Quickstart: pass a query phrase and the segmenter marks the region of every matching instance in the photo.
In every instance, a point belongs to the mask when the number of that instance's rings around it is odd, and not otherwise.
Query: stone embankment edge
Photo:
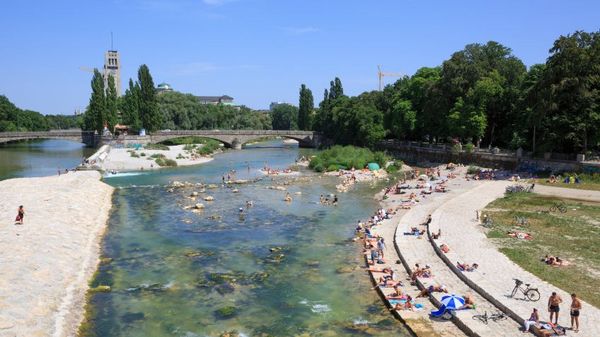
[[[470,329],[464,322],[454,315],[452,315],[451,321],[463,332],[468,336],[475,337],[481,337]],[[399,224],[397,225],[394,235],[394,246],[401,261],[407,272],[409,276],[412,276],[412,271],[410,267],[402,254],[398,244],[398,240],[396,239],[398,234]],[[438,308],[442,305],[435,297],[430,294],[429,297],[430,301]],[[424,285],[417,277],[416,282],[417,287],[421,290],[425,289]]]
[[[471,288],[501,311],[510,317],[520,325],[523,326],[525,320],[511,309],[503,304],[490,294],[463,274],[450,260],[441,250],[433,239],[430,229],[430,223],[427,226],[427,231],[428,239],[433,247],[434,250],[440,258],[448,267],[460,279]],[[532,326],[535,336],[544,337],[537,327]],[[438,209],[444,206],[442,204]],[[434,213],[438,211],[437,209]]]
[[[396,310],[392,310],[392,306],[387,299],[381,288],[377,286],[378,284],[377,280],[372,272],[368,272],[372,283],[375,287],[377,293],[383,302],[386,307],[391,311],[392,315],[404,325],[408,330],[412,337],[418,337],[418,336],[409,323],[405,320],[402,317]],[[366,268],[370,267],[368,261],[369,261],[367,256],[364,256]]]
[[[112,187],[112,191],[108,197],[110,200],[110,207],[108,211],[106,220],[100,229],[95,239],[95,243],[99,246],[95,256],[91,258],[96,259],[94,268],[90,268],[89,275],[86,280],[86,286],[83,292],[84,292],[83,306],[81,308],[81,312],[79,320],[75,327],[75,329],[70,336],[80,336],[80,330],[82,326],[88,318],[88,314],[89,306],[91,303],[90,283],[93,279],[98,271],[100,266],[102,253],[102,243],[107,231],[112,212],[114,212],[114,205],[112,201],[116,189]],[[107,184],[102,181],[102,176],[98,179],[102,183]]]

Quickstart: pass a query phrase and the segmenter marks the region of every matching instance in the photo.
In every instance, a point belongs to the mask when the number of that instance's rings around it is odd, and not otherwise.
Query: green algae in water
[[[262,167],[267,160],[272,167],[284,167],[294,162],[298,149],[256,149],[227,153],[202,167],[179,169],[119,180],[122,186],[136,185],[140,187],[118,189],[114,196],[116,209],[111,216],[109,228],[103,243],[103,256],[113,259],[111,263],[100,267],[98,278],[111,283],[112,293],[95,294],[92,299],[93,312],[91,332],[82,336],[218,336],[227,331],[237,331],[244,336],[329,336],[364,335],[364,331],[352,330],[356,323],[368,322],[368,334],[383,336],[409,336],[408,331],[392,318],[374,292],[366,274],[360,270],[345,269],[362,265],[362,257],[357,246],[348,242],[357,219],[366,218],[375,208],[370,189],[343,194],[338,207],[328,207],[317,204],[319,194],[334,193],[335,180],[315,179],[319,184],[309,183],[287,186],[291,193],[301,191],[290,205],[281,201],[285,192],[266,189],[272,183],[268,180],[239,187],[239,194],[219,185],[210,191],[217,201],[207,205],[203,217],[182,208],[188,204],[190,191],[176,191],[169,193],[162,185],[174,180],[213,183],[218,183],[223,173],[232,168],[245,173],[247,161],[254,167]],[[238,207],[245,207],[245,200],[254,200],[254,207],[245,209],[243,219],[239,218]],[[236,308],[232,316],[217,314],[224,308]],[[221,220],[207,219],[207,215],[218,214]]]

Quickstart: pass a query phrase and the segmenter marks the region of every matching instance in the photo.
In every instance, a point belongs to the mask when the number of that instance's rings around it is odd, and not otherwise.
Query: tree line
[[[527,68],[521,60],[513,54],[511,49],[493,41],[482,44],[470,44],[453,54],[439,66],[419,68],[414,75],[403,77],[382,91],[365,92],[355,97],[345,96],[340,78],[332,80],[317,109],[309,108],[308,128],[320,131],[337,143],[372,147],[385,138],[432,142],[458,142],[486,147],[523,148],[537,153],[548,152],[583,152],[600,149],[600,32],[578,32],[559,37],[554,43],[544,64],[537,64]],[[296,109],[291,117],[291,126],[299,127],[300,118],[306,123],[306,112]],[[302,85],[299,103],[308,102],[306,91],[311,91]]]
[[[103,75],[95,69],[91,84],[92,92],[84,120],[84,126],[86,130],[95,130],[101,133],[105,125],[111,132],[116,124],[124,124],[134,131],[142,129],[152,132],[162,129],[182,130],[217,129],[266,129],[271,128],[271,121],[269,115],[245,107],[229,106],[221,104],[213,105],[201,103],[194,95],[172,91],[157,93],[149,68],[145,65],[139,66],[137,82],[129,78],[128,87],[122,97],[117,96],[113,77],[109,75],[105,87]]]
[[[29,110],[23,110],[17,107],[4,95],[0,95],[0,132],[14,132],[37,131],[44,131],[62,129],[80,128],[82,120],[81,116],[67,115],[44,115],[38,112]]]

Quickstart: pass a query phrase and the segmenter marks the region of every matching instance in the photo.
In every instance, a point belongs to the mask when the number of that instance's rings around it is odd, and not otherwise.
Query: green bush
[[[362,169],[366,167],[369,162],[376,162],[383,168],[390,158],[383,152],[374,152],[366,148],[363,148],[351,146],[334,146],[329,149],[321,152],[311,159],[309,166],[312,169],[318,172],[322,172],[326,169],[328,171],[334,171],[341,168],[346,169],[354,168],[357,169]]]
[[[176,167],[178,166],[176,161],[172,159],[161,158],[157,158],[155,161],[157,164],[158,165],[162,167]]]
[[[472,165],[467,168],[467,174],[474,174],[478,173],[481,169],[481,168],[477,166]]]
[[[163,144],[148,144],[144,146],[145,149],[152,150],[169,150],[168,146],[167,146]]]
[[[167,157],[163,154],[153,154],[149,157],[151,158],[158,159],[160,158],[163,159]]]
[[[220,148],[220,143],[217,141],[209,139],[206,139],[202,146],[196,150],[197,153],[204,156],[209,155],[213,153]]]
[[[191,151],[195,149],[196,147],[197,149],[197,145],[193,144],[185,144],[183,148],[183,150],[187,151]]]
[[[130,156],[135,158],[139,158],[140,156],[135,152],[130,152]]]
[[[459,143],[457,143],[453,145],[451,149],[451,153],[454,155],[459,155],[462,149],[462,145]]]
[[[142,152],[140,154],[141,157],[145,157],[146,155],[146,153]]]
[[[473,153],[474,147],[474,143],[473,145],[470,141],[469,143],[465,144],[464,148],[465,152],[469,154],[472,153]]]
[[[187,136],[189,137],[184,137],[176,138],[164,141],[163,143],[169,145],[176,145],[195,144],[204,144],[209,141],[214,141],[214,140],[207,138],[195,136]]]

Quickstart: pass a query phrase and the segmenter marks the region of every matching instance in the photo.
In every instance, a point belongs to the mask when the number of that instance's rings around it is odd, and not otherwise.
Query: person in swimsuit
[[[576,293],[572,293],[571,296],[572,302],[570,307],[571,325],[571,330],[573,330],[576,332],[580,331],[579,330],[579,319],[580,313],[582,306],[581,302],[577,297]]]
[[[554,324],[558,324],[558,319],[560,308],[559,306],[561,302],[562,304],[562,298],[555,292],[553,292],[548,301],[548,310],[550,313],[550,322],[552,322],[554,316],[554,319],[555,317]]]
[[[531,325],[538,326],[539,324],[539,316],[538,311],[535,307],[533,310],[533,311],[530,316],[529,319],[524,322],[524,328],[523,333],[527,333],[529,330]]]
[[[23,205],[20,205],[18,209],[18,213],[16,218],[14,223],[22,225],[24,222],[24,209]]]

